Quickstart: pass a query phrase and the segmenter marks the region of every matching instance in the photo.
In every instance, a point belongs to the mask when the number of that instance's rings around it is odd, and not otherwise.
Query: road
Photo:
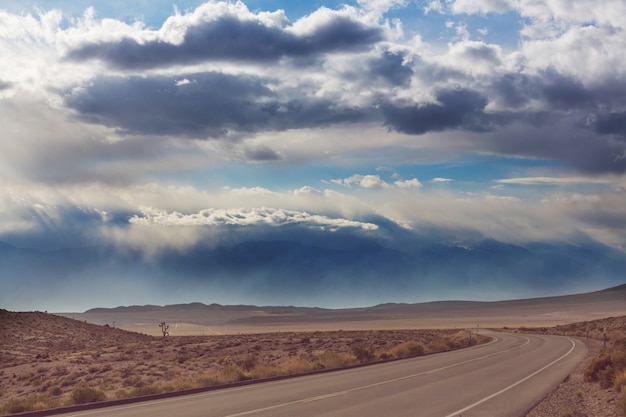
[[[472,417],[476,416],[521,417],[570,373],[588,352],[583,342],[568,337],[489,333],[496,339],[488,344],[445,353],[334,372],[213,391],[198,394],[65,414],[72,417],[85,416],[97,417],[162,416],[193,417],[309,417],[316,416],[339,417],[419,416],[436,417]]]

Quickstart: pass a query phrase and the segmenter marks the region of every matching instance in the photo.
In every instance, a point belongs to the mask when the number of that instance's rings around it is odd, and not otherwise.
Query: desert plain
[[[592,293],[534,299],[491,302],[450,301],[419,304],[387,304],[366,308],[332,310],[315,308],[205,305],[198,303],[164,306],[138,306],[91,310],[82,313],[12,312],[0,309],[0,415],[51,408],[94,401],[112,400],[276,376],[322,370],[374,361],[420,355],[460,348],[488,340],[477,333],[482,328],[495,328],[510,331],[531,331],[596,338],[602,338],[605,327],[610,335],[623,337],[626,312],[626,285]],[[167,336],[163,335],[161,323],[166,325]]]

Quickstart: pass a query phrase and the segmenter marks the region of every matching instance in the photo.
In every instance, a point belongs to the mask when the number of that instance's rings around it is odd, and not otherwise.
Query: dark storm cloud
[[[86,44],[69,52],[67,57],[72,60],[99,59],[119,68],[138,69],[220,60],[261,61],[274,61],[284,57],[303,57],[324,53],[357,50],[383,40],[383,34],[380,28],[370,27],[344,16],[335,15],[306,35],[298,35],[280,28],[266,26],[257,20],[241,20],[232,16],[225,16],[190,27],[185,34],[183,42],[177,45],[159,40],[139,42],[129,37],[116,42],[106,42]]]
[[[620,135],[626,137],[626,112],[614,112],[612,113],[599,115],[595,122],[595,128],[596,132],[604,135],[609,134],[615,134]]]
[[[474,131],[482,131],[489,130],[490,124],[489,118],[484,114],[484,109],[487,104],[487,99],[481,94],[471,90],[459,89],[439,91],[436,96],[438,103],[429,104],[421,106],[412,106],[400,107],[389,104],[383,106],[383,113],[386,119],[385,125],[398,131],[410,134],[422,134],[432,131],[441,131],[451,129],[460,129]]]
[[[515,109],[525,106],[529,102],[531,97],[535,97],[539,94],[537,86],[535,82],[531,77],[521,74],[506,74],[493,82],[493,88],[496,99],[507,107]]]
[[[281,130],[363,120],[364,114],[358,109],[345,109],[329,101],[320,99],[280,101],[268,86],[268,81],[253,76],[235,76],[214,72],[208,72],[175,78],[166,76],[142,77],[105,77],[94,80],[89,86],[72,91],[66,98],[66,104],[78,112],[79,117],[89,122],[116,128],[125,133],[164,135],[172,134],[193,137],[220,137],[230,131],[249,132],[264,130]]]
[[[553,106],[559,108],[566,109],[586,107],[594,102],[593,94],[585,88],[581,82],[571,77],[559,73],[555,71],[547,71],[543,76],[543,93],[548,103]]]
[[[380,77],[392,84],[397,86],[408,85],[413,74],[413,70],[408,66],[404,64],[404,58],[403,54],[386,51],[380,57],[370,60],[369,65],[370,74],[376,77]]]
[[[246,149],[245,154],[246,158],[252,161],[263,162],[277,161],[282,159],[280,155],[270,148],[266,147],[258,147],[260,148]]]
[[[534,76],[514,73],[506,74],[492,82],[494,97],[499,102],[510,108],[519,108],[527,104],[532,100],[540,100],[545,102],[555,110],[565,110],[589,108],[599,101],[603,101],[605,95],[587,90],[581,82],[569,76],[559,73],[554,70],[548,70]]]

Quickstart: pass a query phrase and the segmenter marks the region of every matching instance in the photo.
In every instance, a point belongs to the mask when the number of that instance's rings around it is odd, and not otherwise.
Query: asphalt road
[[[411,359],[334,372],[207,392],[198,394],[65,414],[65,416],[122,417],[132,416],[221,417],[308,417],[315,416],[348,417],[412,416],[443,417],[474,416],[521,417],[568,375],[585,356],[587,351],[584,343],[567,337],[501,334],[497,333],[492,343],[461,350]]]

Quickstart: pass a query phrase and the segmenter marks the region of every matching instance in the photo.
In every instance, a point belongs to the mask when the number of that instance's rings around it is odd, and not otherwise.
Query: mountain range
[[[207,303],[276,305],[293,304],[314,307],[352,307],[390,302],[420,302],[445,299],[492,300],[544,296],[597,290],[622,283],[626,266],[626,254],[595,242],[588,242],[584,245],[560,242],[513,244],[486,239],[469,242],[450,242],[421,239],[386,245],[378,241],[337,235],[337,240],[254,240],[215,246],[201,243],[183,251],[171,249],[149,255],[133,249],[103,246],[42,250],[16,247],[0,241],[0,280],[4,289],[0,303],[7,305],[16,297],[58,297],[63,301],[63,295],[90,298],[90,306],[118,304],[166,304],[170,301],[198,301]],[[106,301],[96,298],[102,292],[115,296]],[[69,310],[57,307],[57,311]]]

